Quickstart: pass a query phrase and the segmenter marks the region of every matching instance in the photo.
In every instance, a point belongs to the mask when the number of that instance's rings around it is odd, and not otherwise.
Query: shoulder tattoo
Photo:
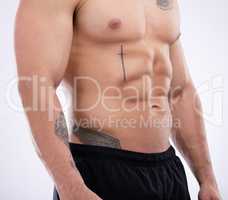
[[[156,3],[159,8],[163,10],[168,10],[172,9],[173,4],[173,0],[156,0]]]

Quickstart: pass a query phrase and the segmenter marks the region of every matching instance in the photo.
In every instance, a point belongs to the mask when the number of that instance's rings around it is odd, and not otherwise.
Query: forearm
[[[199,184],[208,183],[212,184],[216,184],[216,182],[209,153],[208,145],[202,114],[202,110],[200,100],[196,92],[196,91],[192,85],[187,85],[177,98],[175,100],[173,104],[173,115],[174,119],[180,121],[179,126],[174,129],[173,137],[174,141],[179,149],[186,159],[190,166],[193,172],[198,180]]]
[[[38,93],[37,97],[38,108],[36,109],[31,107],[35,97],[34,97],[32,93],[31,86],[27,84],[19,84],[19,89],[23,104],[25,108],[32,108],[30,110],[26,112],[31,129],[34,143],[39,156],[45,165],[48,171],[52,177],[56,185],[58,190],[62,193],[69,192],[76,189],[82,185],[83,181],[77,169],[74,164],[73,159],[70,152],[66,142],[67,132],[66,125],[63,120],[63,115],[59,101],[54,89],[49,90],[48,94],[45,99]],[[42,112],[40,109],[41,105],[45,108]]]
[[[185,133],[180,134],[178,133],[175,138],[175,142],[178,148],[181,152],[187,161],[192,170],[200,185],[205,183],[209,183],[215,185],[216,185],[216,181],[214,175],[211,161],[210,157],[207,143],[206,139],[199,138],[191,139],[186,135],[184,135]]]

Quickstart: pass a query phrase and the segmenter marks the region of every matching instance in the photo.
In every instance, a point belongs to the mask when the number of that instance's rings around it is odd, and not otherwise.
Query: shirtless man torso
[[[16,26],[16,50],[18,66],[18,73],[20,78],[28,78],[19,81],[19,89],[26,112],[29,120],[38,154],[44,162],[54,181],[58,192],[55,192],[56,200],[60,195],[60,200],[109,199],[189,199],[186,180],[181,162],[176,160],[179,172],[170,172],[181,176],[181,185],[175,178],[170,182],[167,177],[157,177],[160,182],[167,182],[158,188],[147,183],[143,177],[132,178],[129,173],[127,180],[134,182],[135,188],[129,184],[121,185],[126,180],[121,176],[115,174],[108,178],[101,177],[99,156],[105,159],[105,154],[110,156],[102,163],[103,176],[108,175],[111,166],[118,171],[116,164],[113,157],[121,158],[125,161],[129,159],[141,166],[137,159],[146,159],[152,161],[169,157],[174,160],[178,158],[172,155],[173,151],[169,141],[171,137],[188,162],[201,187],[199,195],[200,199],[219,199],[219,194],[209,155],[199,99],[186,66],[180,39],[180,19],[177,0],[65,0],[21,0],[17,15]],[[73,128],[69,137],[62,109],[55,91],[62,80],[72,90],[73,114]],[[153,179],[151,171],[157,174],[162,173],[151,163],[148,169],[140,168],[140,172],[134,171],[128,162],[119,168],[128,167],[134,175],[140,173],[145,173],[148,179]],[[85,163],[81,164],[83,159],[91,162],[90,158],[83,156],[94,153],[93,166]],[[98,168],[95,176],[91,176],[92,172],[84,169],[90,167]],[[172,163],[166,163],[163,172],[167,174]],[[117,186],[115,179],[119,180],[121,187]],[[34,109],[34,99],[39,103]],[[47,93],[41,92],[41,88],[46,88]],[[144,184],[142,188],[138,185],[141,180]],[[127,190],[137,190],[137,193],[131,192]],[[170,190],[164,190],[169,184]],[[38,91],[34,97],[34,90]]]

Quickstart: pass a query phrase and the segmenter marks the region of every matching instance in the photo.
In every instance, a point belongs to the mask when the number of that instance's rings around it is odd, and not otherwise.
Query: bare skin
[[[63,1],[45,0],[22,0],[17,14],[16,31],[16,48],[19,77],[45,77],[45,81],[37,85],[39,90],[43,85],[51,91],[45,98],[39,92],[37,98],[40,105],[46,105],[48,109],[43,112],[40,108],[27,111],[28,118],[39,154],[54,180],[62,200],[89,199],[101,199],[87,188],[73,163],[67,144],[67,140],[76,143],[99,145],[142,152],[163,152],[170,146],[169,138],[173,137],[175,143],[186,159],[199,182],[201,188],[198,199],[205,200],[219,199],[219,194],[210,159],[203,120],[200,114],[201,110],[200,102],[187,68],[179,38],[180,34],[179,12],[176,0],[161,0],[143,1],[129,0],[124,1],[102,0],[69,0]],[[63,113],[55,91],[62,79],[72,88],[74,105],[73,110],[75,123],[79,126],[89,128],[81,132],[74,128],[68,139],[67,128]],[[24,107],[32,107],[34,98],[33,93],[33,83],[26,81],[19,81],[19,89]],[[53,113],[53,120],[49,119],[49,112]],[[92,123],[93,119],[98,119],[96,123]],[[150,125],[141,123],[147,121]],[[93,130],[99,130],[99,135]],[[123,126],[123,121],[128,123]]]

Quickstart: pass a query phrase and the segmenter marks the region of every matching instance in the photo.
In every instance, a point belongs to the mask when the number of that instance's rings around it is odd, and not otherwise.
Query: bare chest
[[[76,10],[76,29],[89,39],[93,40],[106,42],[132,41],[142,39],[158,40],[166,43],[170,43],[176,38],[179,33],[179,19],[177,6],[175,0],[86,0],[81,2]]]

